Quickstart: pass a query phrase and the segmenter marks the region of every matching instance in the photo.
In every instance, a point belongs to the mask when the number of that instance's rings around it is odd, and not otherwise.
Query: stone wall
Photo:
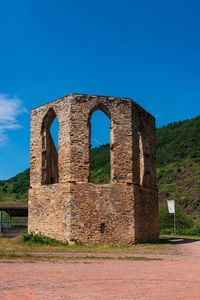
[[[44,234],[68,242],[76,240],[86,243],[130,244],[140,242],[157,240],[159,235],[158,224],[158,202],[156,186],[155,131],[155,119],[131,99],[88,95],[70,94],[70,95],[46,104],[33,110],[31,116],[31,159],[29,199],[29,230]],[[96,184],[90,183],[90,119],[94,110],[102,110],[111,120],[110,144],[111,152],[111,180],[109,184]],[[59,132],[59,156],[52,141],[49,129],[56,115],[58,118],[60,127]]]

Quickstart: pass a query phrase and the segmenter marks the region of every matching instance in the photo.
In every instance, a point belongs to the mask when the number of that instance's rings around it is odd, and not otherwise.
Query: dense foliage
[[[200,221],[198,220],[194,221],[191,216],[186,215],[181,208],[176,208],[176,234],[178,235],[195,236],[199,236],[200,234]],[[167,204],[165,203],[161,205],[160,204],[159,215],[160,233],[163,234],[174,234],[174,214],[170,214],[168,211]]]
[[[159,201],[164,202],[168,199],[173,199],[175,196],[178,207],[181,207],[187,215],[192,215],[194,219],[199,218],[200,214],[200,136],[200,116],[189,120],[173,123],[172,123],[157,130],[157,181],[159,193]]]
[[[95,148],[91,150],[91,176],[90,181],[94,183],[108,183],[110,180],[110,145],[108,144],[97,147],[95,147]]]
[[[173,233],[174,227],[174,214],[170,214],[168,211],[167,204],[165,203],[161,205],[160,204],[159,216],[159,220],[160,228],[161,232],[166,233]],[[177,232],[178,232],[189,229],[190,228],[193,226],[193,221],[191,217],[184,214],[183,210],[179,208],[177,209],[176,210],[176,228]]]
[[[43,244],[50,245],[67,245],[67,243],[63,243],[53,238],[51,238],[41,234],[37,234],[33,232],[27,232],[22,236],[22,240],[25,242],[27,242],[36,244],[45,245]]]
[[[194,159],[200,163],[200,116],[193,119],[177,122],[171,123],[168,125],[156,130],[157,144],[157,166],[160,167],[164,166],[173,162],[176,162],[187,158],[190,159]]]
[[[18,200],[22,201],[26,201],[27,199],[27,195],[30,179],[30,170],[28,169],[23,172],[13,177],[8,180],[1,180],[0,183],[0,201],[10,202],[11,201],[18,201]]]

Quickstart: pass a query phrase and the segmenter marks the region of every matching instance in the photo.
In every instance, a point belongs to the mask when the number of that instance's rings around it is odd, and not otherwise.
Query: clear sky
[[[156,117],[158,127],[168,123],[194,117],[200,114],[200,0],[129,0],[103,0],[99,1],[77,0],[72,1],[62,0],[0,0],[0,179],[6,179],[29,167],[29,152],[30,112],[32,108],[71,93],[79,93],[129,97],[133,99]],[[103,137],[102,117],[100,113],[97,119],[96,139],[102,143],[107,142],[107,137]]]

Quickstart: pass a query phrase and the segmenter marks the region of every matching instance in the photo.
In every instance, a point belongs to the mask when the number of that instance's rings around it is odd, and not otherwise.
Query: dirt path
[[[175,239],[173,242],[176,246],[177,252],[182,254],[169,255],[165,254],[155,256],[163,259],[154,261],[138,261],[86,259],[70,259],[54,262],[24,262],[0,263],[0,300],[8,300],[38,300],[43,299],[47,300],[72,299],[116,299],[200,299],[200,241],[181,240]],[[150,258],[154,255],[146,255]],[[109,256],[114,256],[109,253]],[[94,254],[99,257],[99,254]]]

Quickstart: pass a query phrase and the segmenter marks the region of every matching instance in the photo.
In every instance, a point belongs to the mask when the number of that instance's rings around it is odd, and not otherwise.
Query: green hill
[[[200,215],[200,116],[189,120],[171,123],[156,130],[157,142],[157,181],[159,192],[159,199],[162,203],[168,199],[176,197],[178,206],[182,207],[187,214],[192,214],[194,218]],[[23,172],[8,180],[0,181],[0,201],[27,201],[27,189],[29,185],[29,168]],[[109,145],[105,145],[92,149],[91,154],[91,181],[96,183],[109,182],[110,176]]]
[[[29,185],[30,172],[29,169],[28,169],[23,172],[7,180],[0,180],[0,202],[4,202],[27,201],[27,196],[28,192],[27,192]]]
[[[198,160],[200,153],[200,116],[193,119],[177,122],[171,123],[168,125],[156,130],[157,142],[157,166],[160,167],[175,162],[186,159],[194,159]]]
[[[91,152],[91,182],[96,183],[108,183],[110,180],[110,145],[108,144],[104,145],[101,145],[103,146],[93,148]]]
[[[178,206],[182,207],[187,214],[192,214],[194,218],[200,215],[200,116],[196,117],[196,118],[179,122],[172,123],[157,130],[156,134],[157,136],[157,182],[159,193],[159,199],[162,203],[168,199],[176,198]]]

